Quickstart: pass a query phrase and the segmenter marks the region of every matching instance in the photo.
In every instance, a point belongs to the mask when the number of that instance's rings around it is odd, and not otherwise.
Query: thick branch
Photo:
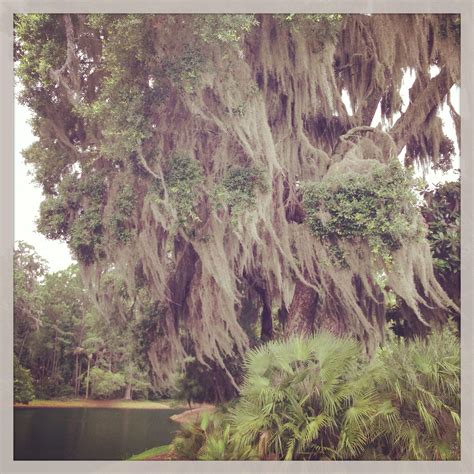
[[[67,43],[66,58],[65,62],[61,68],[56,70],[50,70],[50,77],[59,84],[61,84],[66,92],[67,97],[71,105],[75,106],[79,104],[79,96],[81,88],[81,83],[79,71],[79,61],[76,55],[75,48],[76,48],[74,30],[71,17],[68,13],[63,16],[65,27],[66,37]]]
[[[453,84],[456,82],[456,78],[449,73],[446,67],[443,67],[441,71],[437,76],[430,80],[426,87],[418,96],[415,100],[411,102],[406,111],[397,121],[391,129],[390,134],[396,143],[397,149],[397,153],[400,153],[403,148],[408,142],[410,138],[418,132],[425,121],[427,116],[440,104],[442,100],[448,93]]]

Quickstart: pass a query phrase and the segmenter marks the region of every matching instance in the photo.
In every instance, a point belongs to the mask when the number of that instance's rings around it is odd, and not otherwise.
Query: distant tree
[[[119,373],[114,373],[110,371],[104,370],[94,366],[90,371],[91,394],[93,398],[111,398],[118,395],[117,394],[124,389],[125,381],[123,375]]]
[[[30,335],[40,327],[41,323],[42,304],[38,289],[41,281],[47,270],[46,262],[38,255],[32,246],[22,241],[18,241],[16,247],[14,254],[14,352],[21,364],[25,356],[25,345]]]

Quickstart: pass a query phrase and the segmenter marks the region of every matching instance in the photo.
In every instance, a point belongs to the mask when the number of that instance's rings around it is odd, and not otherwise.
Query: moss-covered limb
[[[420,131],[422,125],[432,111],[438,107],[442,98],[446,97],[452,86],[456,83],[458,79],[447,67],[443,67],[437,76],[430,80],[426,87],[409,105],[406,111],[397,121],[392,128],[390,132],[397,146],[399,153],[408,142],[411,136]]]

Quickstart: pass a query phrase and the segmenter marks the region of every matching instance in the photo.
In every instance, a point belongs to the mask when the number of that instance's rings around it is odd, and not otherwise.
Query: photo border
[[[472,0],[283,0],[241,0],[231,6],[218,0],[138,0],[134,1],[114,0],[32,0],[28,1],[0,0],[0,62],[2,69],[0,76],[0,132],[3,155],[0,161],[0,303],[2,319],[0,345],[2,354],[0,372],[0,473],[30,472],[215,472],[278,472],[338,472],[384,472],[429,473],[474,472],[473,453],[473,362],[474,340],[472,315],[467,312],[474,307],[473,255],[472,238],[474,229],[472,208],[474,200],[473,165],[473,113],[474,42],[472,30],[474,5]],[[13,203],[14,150],[13,41],[13,13],[289,13],[461,13],[461,85],[460,102],[462,149],[460,160],[462,197],[461,204],[461,327],[461,381],[461,461],[317,461],[311,462],[291,461],[157,461],[153,465],[141,460],[131,463],[120,461],[13,461],[13,277],[14,216]]]

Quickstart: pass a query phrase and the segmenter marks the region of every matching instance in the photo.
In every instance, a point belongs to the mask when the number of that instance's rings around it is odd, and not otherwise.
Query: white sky
[[[21,151],[33,143],[35,139],[28,121],[31,116],[29,109],[19,104],[15,97],[14,122],[14,195],[14,235],[15,241],[22,240],[34,246],[38,254],[47,261],[51,271],[58,271],[66,268],[73,262],[66,243],[47,239],[41,234],[37,232],[35,222],[39,214],[39,206],[42,199],[41,187],[32,183],[33,176],[29,174],[30,168],[24,162]]]
[[[15,241],[22,240],[34,246],[38,254],[48,262],[51,271],[59,271],[69,266],[73,261],[67,246],[64,242],[46,239],[43,235],[37,232],[35,222],[39,214],[39,206],[42,199],[42,192],[40,187],[32,183],[31,169],[24,162],[21,151],[33,143],[35,139],[28,122],[31,116],[29,109],[19,104],[15,97],[15,115],[14,120],[15,132],[14,136],[15,154],[15,174],[14,178],[15,190],[14,194],[15,204],[15,221],[14,225]],[[445,133],[454,141],[456,149],[456,156],[452,163],[455,170],[460,167],[459,157],[454,126],[448,108],[444,107],[441,111],[440,115],[443,121]],[[458,176],[452,171],[445,174],[431,171],[424,178],[431,184],[454,179]],[[415,77],[408,72],[405,76],[401,93],[404,104],[404,111],[408,104],[408,90]],[[451,93],[451,102],[459,114],[459,87],[453,86]],[[374,117],[372,126],[376,126],[380,121],[380,105]],[[350,110],[347,94],[343,99]],[[418,174],[422,174],[419,169]]]

